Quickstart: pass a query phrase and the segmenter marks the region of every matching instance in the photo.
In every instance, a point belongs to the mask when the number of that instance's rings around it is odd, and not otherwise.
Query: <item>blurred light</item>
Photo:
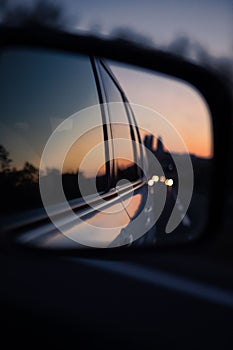
[[[170,187],[173,185],[173,180],[171,179],[167,179],[165,182],[166,185]]]
[[[154,184],[154,182],[151,178],[148,182],[148,186],[153,186]]]
[[[152,179],[154,182],[158,182],[159,180],[159,176],[155,175],[153,177],[152,175]]]
[[[165,177],[164,176],[160,176],[160,182],[165,182]]]

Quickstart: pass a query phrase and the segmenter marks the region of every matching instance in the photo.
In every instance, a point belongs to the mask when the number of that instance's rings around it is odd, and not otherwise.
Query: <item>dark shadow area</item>
[[[189,171],[184,165],[188,154],[170,153],[166,148],[160,136],[156,141],[156,146],[154,147],[154,135],[145,135],[143,143],[155,156],[162,168],[153,176],[154,180],[154,194],[155,208],[157,199],[162,195],[164,186],[167,186],[166,201],[162,212],[156,224],[157,234],[157,243],[169,242],[177,244],[185,236],[192,233],[198,234],[206,223],[208,215],[209,201],[209,196],[212,184],[212,168],[213,162],[211,158],[199,157],[193,154],[189,154],[192,163],[194,182],[191,201],[186,214],[184,211],[184,203],[182,203],[182,199],[178,197],[179,190],[179,186],[182,186],[182,190],[189,192],[190,188],[189,177],[190,179]],[[169,235],[165,234],[167,223],[174,209],[175,215],[183,218],[175,230]],[[178,177],[177,166],[183,170]],[[171,180],[171,185],[168,184]]]

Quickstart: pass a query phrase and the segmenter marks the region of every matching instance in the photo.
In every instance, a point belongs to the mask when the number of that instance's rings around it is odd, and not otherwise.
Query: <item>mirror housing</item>
[[[42,28],[29,30],[29,28],[0,28],[1,50],[10,47],[36,48],[53,50],[76,54],[82,54],[94,57],[103,57],[107,59],[129,64],[138,67],[147,69],[153,72],[162,73],[183,80],[194,86],[201,94],[205,98],[212,116],[213,130],[213,139],[214,143],[213,148],[213,176],[211,196],[210,200],[211,204],[210,210],[210,214],[205,232],[213,234],[220,223],[220,218],[224,209],[224,200],[227,187],[225,184],[219,184],[219,180],[222,176],[223,170],[226,174],[230,168],[230,159],[232,158],[231,147],[231,132],[232,104],[231,93],[228,88],[218,75],[197,65],[170,54],[144,47],[135,45],[124,40],[116,40],[102,39],[90,36],[73,35],[55,30]]]

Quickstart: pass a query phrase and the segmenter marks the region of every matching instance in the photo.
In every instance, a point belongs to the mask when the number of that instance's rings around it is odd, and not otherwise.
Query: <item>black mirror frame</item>
[[[169,75],[183,80],[191,84],[200,92],[207,102],[212,117],[213,129],[213,137],[214,141],[213,148],[213,177],[211,187],[213,189],[210,194],[210,212],[207,224],[201,237],[208,238],[217,233],[222,222],[225,202],[229,184],[219,185],[218,179],[222,177],[222,171],[227,174],[231,169],[231,159],[233,159],[232,141],[233,125],[232,118],[233,114],[232,91],[220,76],[211,71],[173,55],[161,51],[139,46],[124,40],[103,39],[92,36],[76,35],[62,32],[57,30],[44,28],[30,28],[0,28],[0,48],[3,49],[11,46],[43,48],[55,50],[61,50],[66,52],[84,54],[97,57],[102,57]],[[84,253],[91,254],[88,248]],[[117,249],[112,247],[111,251]]]

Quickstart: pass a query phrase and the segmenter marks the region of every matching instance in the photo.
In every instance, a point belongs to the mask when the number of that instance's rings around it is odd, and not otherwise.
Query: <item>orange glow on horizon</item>
[[[153,111],[158,113],[176,129],[180,135],[189,152],[199,157],[211,158],[213,155],[213,145],[212,122],[208,107],[205,101],[198,91],[186,82],[158,73],[158,74],[124,65],[111,64],[111,68],[116,75],[129,100],[133,104],[132,106],[139,124],[145,117],[145,113],[149,114]],[[161,136],[165,146],[173,135],[167,135],[167,130],[157,130],[155,137]],[[134,104],[145,107],[145,111],[141,116],[136,113],[137,105],[134,109]],[[182,153],[174,139],[174,146],[168,151],[176,153]],[[147,129],[150,130],[151,126],[148,121]],[[148,130],[145,134],[149,134]]]

